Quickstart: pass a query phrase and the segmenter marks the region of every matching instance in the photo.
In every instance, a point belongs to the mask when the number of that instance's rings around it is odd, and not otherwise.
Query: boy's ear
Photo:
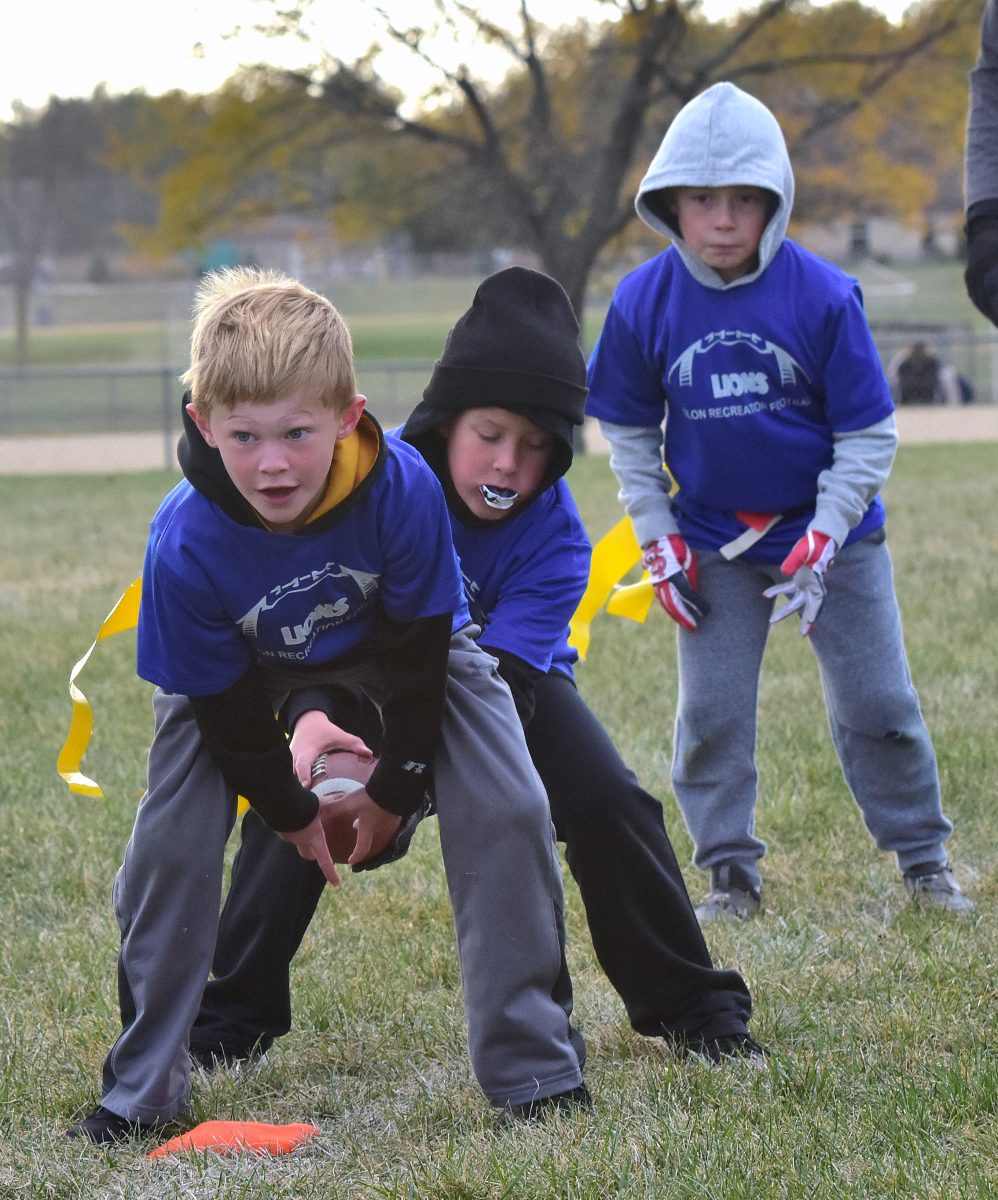
[[[190,401],[186,406],[186,412],[196,426],[209,447],[217,449],[218,445],[208,425],[199,414],[195,404]]]
[[[358,393],[349,403],[341,415],[339,428],[337,434],[337,440],[342,439],[353,433],[357,426],[366,405],[366,397]]]

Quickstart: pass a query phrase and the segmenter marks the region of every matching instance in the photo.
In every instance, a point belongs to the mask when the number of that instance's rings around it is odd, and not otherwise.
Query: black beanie
[[[512,267],[488,277],[478,288],[471,306],[450,331],[420,403],[406,421],[402,436],[432,460],[436,432],[443,423],[471,408],[498,407],[524,416],[556,439],[552,465],[544,482],[547,487],[568,470],[573,456],[573,428],[583,423],[586,395],[586,364],[579,340],[580,329],[567,294],[558,282],[543,273],[522,267]]]

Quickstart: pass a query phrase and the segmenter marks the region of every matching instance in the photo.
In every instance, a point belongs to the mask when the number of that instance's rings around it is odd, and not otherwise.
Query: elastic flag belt
[[[641,560],[642,553],[629,518],[625,516],[593,548],[588,584],[570,624],[569,644],[575,648],[583,661],[586,657],[591,639],[591,625],[604,606],[608,614],[629,619],[641,623],[645,621],[652,604],[654,589],[647,571],[640,581],[625,586],[620,582]],[[742,534],[719,548],[719,553],[727,560],[736,558],[764,537],[782,518],[783,514],[760,513],[739,511],[734,514],[746,527]]]
[[[745,525],[746,529],[737,537],[719,548],[719,553],[729,561],[739,556],[760,540],[781,518],[783,514],[774,514],[743,511],[736,511],[734,516]]]

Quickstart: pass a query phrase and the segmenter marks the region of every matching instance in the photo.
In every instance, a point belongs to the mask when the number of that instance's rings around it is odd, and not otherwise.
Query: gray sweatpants
[[[895,853],[901,871],[920,863],[943,863],[952,825],[943,814],[935,753],[909,672],[889,553],[882,531],[840,550],[827,576],[827,597],[808,641],[818,661],[831,734],[845,780],[879,849]],[[734,861],[758,884],[757,862],[767,847],[754,832],[757,781],[755,750],[759,681],[773,603],[761,594],[772,583],[785,581],[778,567],[726,560],[715,553],[699,554],[699,587],[711,610],[695,632],[679,631],[679,691],[672,772],[675,793],[695,846],[694,863],[704,869]],[[792,615],[776,635],[797,637],[798,618]]]
[[[434,762],[434,788],[443,858],[456,930],[472,1066],[485,1095],[495,1105],[517,1104],[579,1086],[585,1045],[570,1025],[571,987],[564,961],[563,892],[546,794],[531,763],[508,688],[498,676],[495,662],[464,631],[453,637],[441,740]],[[234,822],[236,800],[204,748],[187,698],[156,691],[153,701],[156,729],[149,755],[148,782],[114,887],[115,914],[120,927],[119,988],[123,1031],[104,1061],[102,1104],[124,1117],[145,1122],[167,1120],[185,1109],[190,1092],[189,1035],[212,966],[222,889],[224,846]],[[376,674],[362,681],[354,669],[350,680],[365,683],[376,701],[381,690]]]

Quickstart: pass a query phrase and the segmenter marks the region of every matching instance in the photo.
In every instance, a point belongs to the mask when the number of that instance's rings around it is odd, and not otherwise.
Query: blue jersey
[[[485,646],[514,654],[541,672],[558,671],[571,678],[578,654],[568,643],[569,622],[587,585],[591,546],[567,483],[561,478],[517,514],[501,521],[465,525],[452,516],[452,530],[473,617],[486,623],[481,640]]]
[[[344,505],[341,518],[321,521],[296,534],[282,534],[238,522],[185,480],[166,497],[153,520],[146,554],[138,632],[138,674],[168,691],[194,696],[215,696],[235,684],[251,666],[308,669],[364,652],[381,611],[399,624],[452,612],[454,630],[470,622],[453,545],[443,491],[431,470],[413,448],[391,441],[383,464]]]
[[[804,531],[814,512],[819,474],[833,464],[833,435],[862,430],[890,416],[894,407],[862,307],[858,284],[836,267],[785,239],[764,271],[742,287],[708,288],[694,278],[673,246],[629,274],[618,287],[590,363],[588,413],[614,424],[655,428],[665,420],[664,458],[679,489],[672,506],[683,536],[697,549],[716,549],[745,530],[735,511],[785,513],[785,518],[744,558],[779,562]],[[884,522],[883,505],[877,496],[847,540],[865,536]]]

